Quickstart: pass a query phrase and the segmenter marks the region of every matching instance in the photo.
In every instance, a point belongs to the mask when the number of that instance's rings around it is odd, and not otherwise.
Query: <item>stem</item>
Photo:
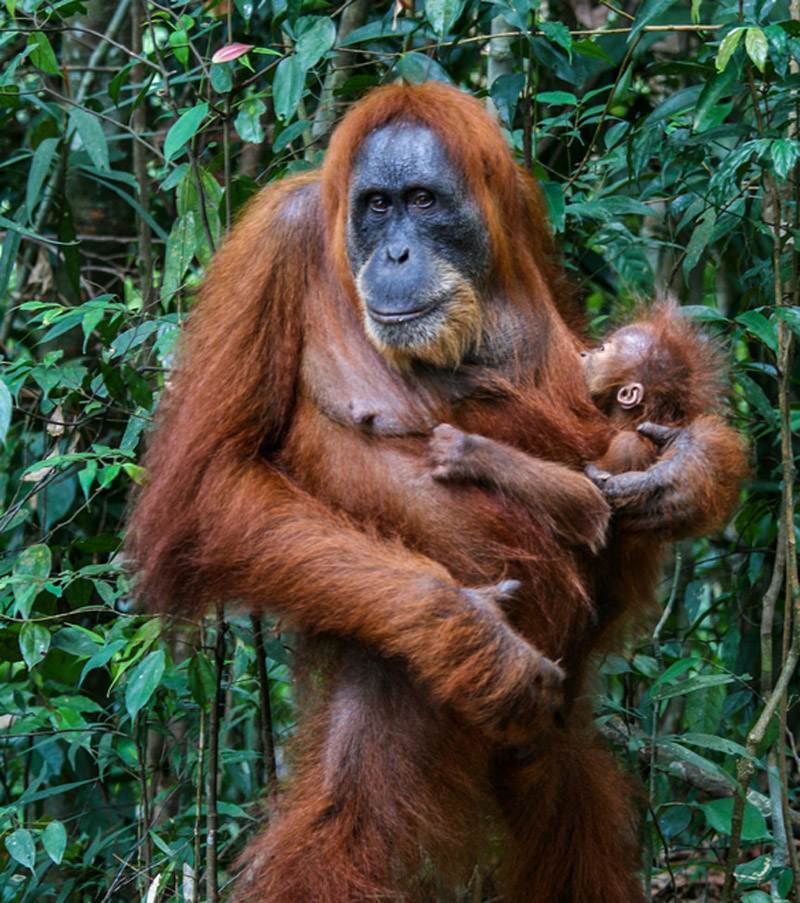
[[[332,128],[336,118],[334,106],[337,91],[349,77],[349,71],[356,59],[355,54],[346,49],[339,49],[335,58],[329,64],[325,75],[319,104],[315,113],[311,130],[311,140],[315,141],[323,137]],[[348,36],[366,23],[371,3],[367,0],[355,0],[343,10],[339,24],[336,45],[340,48]]]
[[[266,658],[261,620],[256,615],[251,615],[258,676],[260,704],[260,721],[264,762],[264,769],[269,794],[274,793],[277,786],[277,772],[270,700],[270,686],[266,663]]]
[[[674,572],[670,595],[661,617],[653,633],[653,643],[655,655],[658,662],[660,671],[663,671],[663,657],[660,642],[661,632],[672,613],[676,599],[678,586],[682,563],[682,553],[679,547],[676,547]],[[657,743],[658,721],[661,710],[661,703],[657,702],[654,707],[651,734],[649,786],[649,797],[651,807],[655,798],[655,770],[657,754]]]
[[[122,26],[132,0],[121,0],[104,33],[94,32],[79,26],[75,30],[89,33],[100,38],[88,61],[86,70],[75,95],[74,99],[60,98],[72,106],[80,107],[88,94],[97,71],[111,46],[120,46],[112,39]],[[49,215],[54,200],[59,191],[59,187],[66,169],[59,166],[54,168],[47,181],[33,225],[33,232],[40,233]],[[21,293],[25,285],[32,266],[35,249],[34,245],[30,245],[23,256],[23,263],[18,272],[17,291]],[[76,134],[73,135],[63,157],[65,161],[76,139]]]
[[[208,217],[206,199],[196,154],[194,148],[195,135],[186,145],[186,151],[197,188],[202,225],[211,253],[215,252],[216,248]],[[170,75],[159,46],[149,6],[145,3],[145,11],[151,36],[157,57],[159,70],[162,77],[164,97],[177,120],[180,114],[171,88]]]
[[[762,615],[760,627],[761,649],[761,674],[760,683],[762,697],[766,697],[771,689],[773,673],[773,642],[772,635],[776,602],[784,582],[785,564],[785,551],[784,536],[785,524],[781,519],[776,544],[776,552],[771,581],[762,601]]]
[[[152,858],[152,843],[149,833],[149,829],[151,818],[148,788],[147,757],[145,745],[142,741],[142,734],[146,727],[146,719],[142,721],[141,713],[137,713],[133,727],[135,736],[139,762],[139,777],[141,800],[141,817],[139,821],[139,830],[141,841],[141,849],[144,855],[144,863],[142,879],[146,885],[149,880]]]
[[[201,835],[202,805],[204,781],[207,719],[205,710],[201,708],[198,747],[197,774],[195,798],[195,815],[193,835],[194,843],[194,890],[193,901],[199,901],[200,878],[202,867]],[[206,632],[204,621],[201,630],[200,644],[199,648],[204,655]]]
[[[788,686],[800,660],[800,593],[794,528],[794,491],[795,469],[792,441],[790,396],[791,370],[794,348],[794,335],[785,322],[779,318],[777,327],[778,339],[777,367],[779,411],[781,430],[781,469],[782,475],[781,522],[784,526],[783,535],[785,605],[787,633],[791,624],[791,642],[783,660],[780,676],[747,740],[745,756],[738,760],[736,774],[739,791],[735,799],[732,820],[730,844],[721,899],[721,903],[731,903],[734,887],[734,871],[738,862],[746,792],[755,770],[754,757],[765,735],[770,722],[783,705]],[[772,175],[767,173],[766,182],[773,238],[774,306],[779,309],[786,306],[781,275],[781,260],[783,219],[780,193]],[[796,850],[792,862],[796,888],[798,875],[796,867]]]
[[[529,41],[527,65],[525,69],[525,81],[522,100],[523,124],[522,136],[523,142],[523,165],[531,173],[533,166],[533,136],[532,113],[533,77],[534,63],[532,45]],[[536,28],[536,14],[532,14],[532,21],[530,34],[535,36]]]
[[[643,35],[644,30],[638,34],[636,39],[627,52],[620,66],[613,86],[609,94],[606,104],[597,124],[594,134],[580,163],[565,185],[564,190],[572,186],[588,162],[601,132],[604,122],[610,109],[620,83],[625,73],[627,67]]]
[[[209,718],[208,743],[207,808],[207,834],[206,838],[207,850],[206,885],[207,903],[218,903],[219,898],[217,870],[218,854],[217,829],[218,821],[217,800],[219,756],[219,738],[221,715],[223,704],[223,687],[226,624],[223,615],[222,607],[218,605],[216,619],[215,663],[216,691]]]
[[[514,70],[514,56],[511,49],[512,39],[508,34],[503,35],[509,28],[507,21],[503,16],[495,16],[491,22],[491,30],[501,33],[489,40],[489,53],[487,67],[487,84],[490,88],[500,76],[506,74],[512,74]],[[490,97],[487,101],[487,108],[492,115],[499,119],[498,111]]]
[[[145,218],[137,210],[136,214],[137,242],[140,260],[140,280],[143,309],[148,309],[153,293],[153,259],[151,230]],[[146,212],[149,205],[149,180],[147,172],[147,160],[144,148],[140,142],[134,141],[132,146],[134,175],[138,188],[138,201],[141,209]],[[144,17],[144,0],[134,0],[131,12],[131,39],[134,52],[139,56],[142,52],[142,35],[141,22]],[[135,133],[142,134],[146,131],[146,105],[143,99],[136,107],[132,115],[132,126]],[[135,84],[143,84],[145,77],[145,67],[138,61],[132,68],[132,79]]]

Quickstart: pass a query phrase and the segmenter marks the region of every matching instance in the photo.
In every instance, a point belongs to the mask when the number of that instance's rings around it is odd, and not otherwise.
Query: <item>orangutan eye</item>
[[[374,193],[368,197],[368,203],[370,210],[376,213],[382,214],[386,212],[390,209],[391,205],[390,199],[387,195],[380,193]]]
[[[431,207],[434,203],[434,198],[433,194],[425,190],[417,190],[412,193],[409,203],[409,206],[419,209],[426,209]]]

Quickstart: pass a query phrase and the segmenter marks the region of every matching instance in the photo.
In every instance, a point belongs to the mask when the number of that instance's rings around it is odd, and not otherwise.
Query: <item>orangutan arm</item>
[[[594,473],[592,478],[612,505],[617,527],[623,533],[649,533],[663,540],[676,540],[709,532],[722,526],[735,506],[739,486],[748,473],[747,453],[743,438],[720,417],[702,415],[685,428],[672,428],[644,422],[638,430],[662,449],[659,459],[648,470],[610,476]]]
[[[587,477],[560,464],[536,458],[503,443],[480,435],[465,433],[448,424],[441,424],[434,431],[429,447],[429,457],[433,465],[432,476],[441,481],[477,481],[493,486],[523,504],[535,518],[540,526],[568,545],[586,545],[594,552],[603,546],[610,509],[601,494]]]

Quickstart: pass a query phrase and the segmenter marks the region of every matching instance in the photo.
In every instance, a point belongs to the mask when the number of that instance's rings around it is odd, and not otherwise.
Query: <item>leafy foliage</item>
[[[7,0],[0,14],[0,231],[0,346],[4,355],[0,385],[0,550],[0,901],[196,900],[206,859],[206,820],[216,820],[219,876],[223,879],[256,816],[262,786],[282,765],[293,718],[286,639],[274,631],[264,644],[258,623],[232,617],[169,633],[134,607],[120,547],[129,488],[145,476],[136,461],[201,272],[237,212],[260,185],[320,162],[332,117],[371,86],[393,79],[447,79],[491,101],[519,158],[539,179],[575,282],[597,329],[656,292],[672,291],[730,350],[734,366],[733,415],[753,439],[753,480],[725,536],[680,544],[664,588],[665,615],[652,635],[631,639],[629,654],[605,659],[606,691],[598,700],[599,724],[649,786],[644,877],[654,899],[714,897],[730,845],[729,873],[749,903],[797,899],[800,883],[787,816],[799,827],[796,679],[774,717],[756,721],[800,632],[795,546],[793,434],[800,428],[793,346],[800,331],[797,258],[797,107],[800,25],[788,0],[645,0],[620,12],[567,1],[418,0],[416,4],[271,0],[174,4]],[[210,805],[206,785],[219,786],[219,802]],[[746,805],[735,805],[738,782],[747,790]]]

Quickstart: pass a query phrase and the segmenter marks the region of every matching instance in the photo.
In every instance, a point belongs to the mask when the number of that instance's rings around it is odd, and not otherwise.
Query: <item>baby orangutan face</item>
[[[644,402],[645,388],[641,380],[641,375],[652,344],[652,338],[647,331],[639,327],[626,327],[613,333],[592,351],[582,351],[580,355],[584,368],[589,392],[596,405],[608,415],[632,411]]]

